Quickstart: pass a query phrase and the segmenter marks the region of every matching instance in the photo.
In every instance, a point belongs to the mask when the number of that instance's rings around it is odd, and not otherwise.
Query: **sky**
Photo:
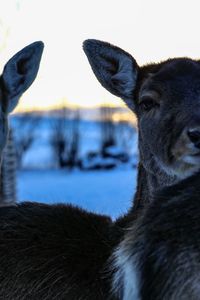
[[[0,0],[0,66],[1,70],[9,58],[25,46],[37,40],[42,40],[46,46],[38,75],[34,83],[22,97],[18,110],[41,109],[49,109],[66,103],[85,106],[94,106],[104,103],[120,105],[122,101],[102,88],[92,72],[82,49],[82,43],[85,39],[92,38],[103,40],[114,44],[131,53],[139,64],[163,60],[170,57],[185,56],[196,58],[200,57],[200,40],[199,36],[200,24],[199,12],[200,8],[200,2],[196,0],[187,1],[183,0],[122,0],[23,0]]]

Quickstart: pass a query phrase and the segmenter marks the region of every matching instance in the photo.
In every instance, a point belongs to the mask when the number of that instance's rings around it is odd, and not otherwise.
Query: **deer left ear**
[[[133,57],[129,54],[123,50],[119,48],[108,43],[97,40],[86,40],[83,45],[83,48],[86,54],[93,71],[100,83],[109,91],[115,95],[123,99],[128,106],[133,110],[134,109],[133,96],[136,84],[138,69],[137,63]]]
[[[41,57],[43,52],[44,44],[40,42],[35,42],[24,48],[12,57],[7,63],[4,68],[2,76],[2,83],[3,93],[4,97],[3,102],[4,109],[7,113],[12,111],[16,106],[18,102],[20,97],[29,87],[33,82],[37,75],[39,68]]]

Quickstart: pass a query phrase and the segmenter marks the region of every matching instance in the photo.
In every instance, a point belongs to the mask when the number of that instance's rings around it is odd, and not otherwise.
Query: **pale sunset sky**
[[[132,54],[140,65],[148,62],[157,61],[176,56],[188,56],[196,58],[200,57],[200,2],[196,0],[187,1],[183,0],[150,0],[62,0],[0,0],[0,64],[1,70],[9,58],[25,46],[37,40],[41,40],[46,44],[38,76],[33,84],[22,98],[19,109],[44,109],[54,107],[65,102],[86,106],[94,106],[105,102],[109,103],[120,104],[121,100],[110,94],[101,87],[92,73],[87,60],[82,50],[82,43],[85,39],[92,38],[104,40],[119,46]]]

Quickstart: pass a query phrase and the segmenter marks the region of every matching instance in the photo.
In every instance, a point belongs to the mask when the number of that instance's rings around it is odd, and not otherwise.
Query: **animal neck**
[[[177,182],[177,178],[175,176],[171,176],[159,168],[157,167],[155,171],[151,170],[147,170],[142,162],[140,160],[138,167],[137,186],[133,204],[133,209],[136,209],[144,207],[145,205],[151,201],[152,196],[155,192],[155,191],[164,187],[167,186],[171,185]]]
[[[151,202],[152,197],[155,191],[163,187],[168,186],[176,182],[178,180],[174,176],[170,176],[162,170],[155,164],[151,169],[146,167],[146,163],[145,165],[140,158],[138,165],[138,169],[137,180],[136,190],[133,201],[132,205],[128,213],[116,220],[116,224],[121,228],[125,228],[141,214],[141,212],[146,205]],[[140,156],[141,158],[141,153]]]

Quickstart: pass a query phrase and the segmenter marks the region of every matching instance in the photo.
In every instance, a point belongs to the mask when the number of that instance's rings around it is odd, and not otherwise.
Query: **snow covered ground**
[[[25,200],[47,203],[55,203],[59,202],[70,203],[77,205],[90,211],[110,215],[113,219],[127,211],[131,204],[131,203],[135,189],[136,181],[136,169],[118,169],[103,171],[88,172],[74,171],[72,172],[56,170],[26,170],[18,172],[17,180],[18,184],[18,198],[20,201]]]
[[[85,171],[75,170],[71,172],[64,170],[60,170],[56,169],[55,161],[50,144],[50,138],[52,134],[52,117],[43,117],[36,127],[34,142],[23,158],[23,165],[24,170],[18,172],[17,180],[18,186],[18,198],[20,201],[25,200],[49,203],[55,203],[59,202],[70,203],[77,205],[90,211],[109,215],[114,218],[127,211],[131,204],[135,188],[136,169],[132,167],[137,163],[137,130],[127,125],[127,134],[120,126],[117,132],[119,147],[127,151],[132,159],[126,164],[118,163],[116,169],[100,171]],[[99,122],[81,120],[79,125],[80,135],[80,157],[83,158],[88,153],[92,151],[99,151],[102,132],[101,127]],[[11,120],[13,126],[15,137],[25,134],[29,135],[30,131],[26,123],[21,125],[19,117],[13,117]],[[66,124],[71,125],[69,119]]]

